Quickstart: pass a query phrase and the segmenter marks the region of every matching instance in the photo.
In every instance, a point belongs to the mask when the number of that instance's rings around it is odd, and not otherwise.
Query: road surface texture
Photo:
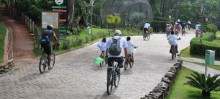
[[[132,69],[129,68],[127,71],[121,70],[121,78],[119,87],[115,89],[112,95],[107,95],[106,90],[107,66],[100,67],[92,61],[95,57],[99,56],[100,52],[98,48],[95,43],[79,49],[56,56],[56,63],[54,68],[50,71],[44,74],[40,74],[38,68],[38,60],[33,57],[34,61],[26,61],[20,62],[18,67],[7,73],[0,75],[0,99],[138,99],[148,93],[159,83],[161,79],[164,75],[177,60],[171,60],[171,56],[169,52],[170,45],[169,45],[165,34],[153,34],[149,41],[143,41],[142,36],[131,36],[132,41],[136,43],[138,47],[137,51],[134,56],[135,58],[135,63]],[[179,42],[179,51],[189,46],[189,41],[195,36],[192,31],[184,36],[179,36],[182,38]]]

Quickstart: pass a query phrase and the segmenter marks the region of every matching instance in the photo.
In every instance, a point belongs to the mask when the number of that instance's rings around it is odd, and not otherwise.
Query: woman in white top
[[[127,39],[128,50],[127,51],[128,55],[131,55],[131,61],[134,62],[134,58],[133,55],[134,49],[138,47],[131,41],[131,37],[128,36]]]
[[[106,63],[106,58],[104,57],[106,57],[105,53],[107,48],[106,47],[107,42],[106,44],[106,38],[103,38],[102,41],[97,44],[97,45],[100,49],[101,53],[100,57],[102,54],[105,61]]]

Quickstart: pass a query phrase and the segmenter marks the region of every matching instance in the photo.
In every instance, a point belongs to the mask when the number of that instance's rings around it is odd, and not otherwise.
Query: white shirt
[[[190,20],[189,22],[188,20],[188,24],[191,24]]]
[[[96,45],[100,48],[100,51],[106,51],[106,44],[108,43],[104,42],[100,42]]]
[[[195,27],[196,30],[200,30],[200,28],[201,24],[197,24]]]
[[[138,47],[131,41],[127,41],[128,49],[127,50],[128,54],[132,54],[134,50],[135,47]]]
[[[148,29],[150,26],[150,24],[149,23],[145,23],[144,25],[145,26],[143,27]]]
[[[120,37],[120,46],[122,50],[120,54],[121,55],[116,56],[112,55],[108,52],[108,57],[122,57],[123,56],[123,52],[124,48],[127,48],[128,46],[126,42],[126,40],[125,40],[119,36],[114,36],[113,38],[115,39],[119,39]],[[112,43],[113,43],[112,38],[109,38],[111,39],[108,39],[106,47],[109,49]]]
[[[169,35],[167,38],[169,42],[170,45],[178,45],[178,36],[174,35]]]

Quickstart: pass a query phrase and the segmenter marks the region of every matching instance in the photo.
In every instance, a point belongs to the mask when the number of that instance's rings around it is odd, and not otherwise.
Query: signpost
[[[206,50],[205,53],[205,64],[206,62],[205,71],[205,75],[207,79],[207,66],[210,65],[214,65],[215,55],[215,51],[211,50]]]
[[[55,2],[57,5],[52,6],[52,11],[55,12],[59,13],[59,22],[58,20],[59,24],[59,31],[58,29],[59,35],[59,39],[65,39],[65,38],[67,31],[67,5],[66,7],[67,3],[67,0],[63,1],[65,0],[55,0]]]

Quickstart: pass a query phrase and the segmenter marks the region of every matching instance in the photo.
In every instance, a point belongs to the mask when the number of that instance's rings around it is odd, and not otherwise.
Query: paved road
[[[47,73],[43,74],[39,74],[37,61],[27,63],[20,68],[17,68],[10,72],[0,76],[0,99],[61,99],[138,99],[151,91],[160,81],[163,76],[168,70],[177,60],[171,60],[171,56],[168,52],[169,48],[170,47],[166,38],[165,34],[152,34],[150,41],[143,41],[141,36],[135,36],[131,38],[139,47],[135,55],[135,67],[126,71],[122,70],[122,74],[120,84],[113,94],[109,96],[106,93],[106,66],[101,68],[97,65],[93,63],[93,59],[99,55],[99,51],[95,44],[90,45],[86,47],[73,51],[57,56],[57,60],[55,68]],[[194,37],[194,34],[188,34],[181,38],[179,46],[179,50],[189,46],[189,42],[192,37]]]

